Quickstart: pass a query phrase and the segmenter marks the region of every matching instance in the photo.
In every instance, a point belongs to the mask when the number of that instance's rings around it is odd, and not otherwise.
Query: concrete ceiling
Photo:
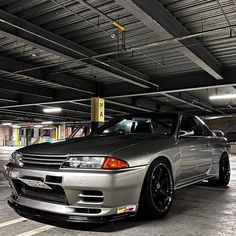
[[[99,96],[106,98],[106,117],[110,118],[132,112],[155,111],[183,111],[204,116],[213,116],[218,115],[227,116],[235,113],[235,100],[215,102],[209,100],[209,95],[227,93],[234,93],[236,65],[236,21],[235,17],[236,9],[235,1],[230,0],[208,1],[166,0],[101,0],[44,0],[40,1],[14,0],[0,0],[0,120],[25,121],[41,121],[50,119],[56,121],[90,120],[90,97]],[[58,106],[63,108],[63,112],[59,114],[43,114],[42,109],[47,106]],[[122,32],[111,23],[115,21],[127,28],[122,38]]]

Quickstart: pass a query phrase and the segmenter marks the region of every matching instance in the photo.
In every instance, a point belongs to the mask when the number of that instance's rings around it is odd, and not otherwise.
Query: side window
[[[200,124],[204,130],[206,136],[213,136],[213,134],[203,120],[201,120],[198,116],[197,119]]]
[[[173,119],[176,117],[159,117],[157,118],[153,118],[153,126],[154,134],[161,135],[173,135],[175,131],[176,127],[176,119]]]
[[[193,135],[191,136],[205,136],[205,132],[204,131],[200,125],[195,119],[195,118],[191,116],[183,115],[182,118],[180,128],[181,131],[192,132],[193,130]]]

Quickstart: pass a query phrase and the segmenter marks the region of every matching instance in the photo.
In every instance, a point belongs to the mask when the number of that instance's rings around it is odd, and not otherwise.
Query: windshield
[[[153,114],[146,116],[142,115],[138,116],[129,116],[113,120],[104,125],[98,129],[95,133],[96,134],[115,134],[113,133],[120,134],[147,134],[164,135],[168,136],[170,135],[174,135],[176,128],[178,119],[178,115],[176,114]]]

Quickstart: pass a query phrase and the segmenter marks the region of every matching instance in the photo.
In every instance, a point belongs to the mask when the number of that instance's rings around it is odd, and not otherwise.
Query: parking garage
[[[19,236],[42,235],[178,235],[236,235],[236,214],[234,201],[236,193],[236,176],[234,172],[236,164],[236,121],[235,117],[236,93],[236,55],[235,22],[236,4],[235,0],[76,0],[0,0],[0,235]],[[94,133],[98,136],[105,136],[115,131],[112,127],[96,133],[102,125],[125,117],[124,122],[131,120],[132,124],[126,124],[130,131],[119,128],[116,134],[120,140],[112,135],[104,142],[110,149],[115,142],[119,151],[130,148],[127,152],[131,157],[127,161],[111,156],[105,157],[102,167],[109,169],[113,165],[123,168],[141,168],[146,165],[148,171],[153,162],[141,162],[138,158],[132,167],[133,155],[151,156],[149,150],[155,147],[144,142],[142,148],[134,151],[130,149],[141,144],[129,139],[129,147],[119,136],[129,137],[134,133],[143,139],[149,140],[148,126],[151,121],[150,114],[162,114],[187,114],[195,119],[197,125],[202,127],[203,136],[207,136],[208,140],[204,148],[193,143],[188,154],[192,157],[192,153],[203,153],[199,160],[189,168],[200,172],[203,164],[209,163],[208,177],[187,182],[174,188],[173,203],[169,213],[162,219],[149,219],[136,214],[121,217],[111,221],[93,224],[77,222],[52,221],[50,214],[39,220],[34,218],[38,213],[31,213],[31,217],[19,215],[9,205],[8,198],[13,195],[5,178],[10,156],[18,150],[35,150],[26,148],[39,147],[38,152],[44,150],[41,145],[53,145],[40,156],[33,154],[36,159],[23,154],[23,170],[31,162],[31,180],[40,182],[40,170],[48,171],[52,180],[58,184],[58,176],[64,180],[55,169],[50,169],[51,163],[55,164],[54,159],[41,159],[55,150],[57,160],[63,156],[66,160],[61,167],[78,167],[78,161],[84,165],[89,155],[89,151],[93,150],[96,158],[89,160],[97,167],[101,160],[101,140],[95,137],[86,150],[81,143],[88,139]],[[120,188],[112,195],[84,187],[79,194],[84,202],[90,193],[94,205],[104,196],[101,213],[110,207],[111,196],[119,196],[111,211],[115,209],[118,215],[130,210],[135,214],[141,202],[132,202],[133,196],[128,194],[132,189],[137,190],[134,178],[130,180],[126,176],[111,183],[115,183],[126,179],[124,189]],[[231,178],[228,186],[217,186],[209,184],[215,170],[218,176],[219,157],[229,157],[231,168]],[[181,167],[189,165],[192,159],[186,159],[185,165],[180,163],[185,152],[180,151],[167,158],[176,163],[171,169],[172,161],[167,163],[174,181],[182,173]],[[179,145],[182,136],[194,136],[193,130],[184,131],[180,130],[184,115],[180,116],[175,134],[170,131],[169,135],[175,136],[175,142],[169,149]],[[81,147],[76,154],[84,153],[86,159],[75,159],[75,152],[71,150],[65,155],[61,145],[75,140]],[[156,131],[166,135],[169,119],[164,118],[157,124],[163,128]],[[33,183],[23,179],[19,169],[17,176],[28,187]],[[51,188],[45,180],[39,185],[39,189]],[[48,189],[48,195],[40,201],[49,203],[52,199]],[[227,143],[230,147],[230,151],[224,146],[220,148],[222,155],[218,155],[218,146]],[[72,201],[65,187],[66,205]],[[123,190],[128,204],[118,204],[123,197]],[[133,175],[145,181],[148,174],[141,177],[135,171]],[[104,179],[96,179],[104,183],[104,190],[110,183]],[[96,214],[97,208],[89,207],[88,213]],[[85,184],[89,175],[79,179]],[[157,130],[153,122],[150,133]],[[211,159],[203,160],[207,153],[211,155]],[[68,162],[71,154],[73,165]],[[31,201],[36,196],[31,193]],[[139,122],[144,126],[139,129]],[[163,147],[169,142],[162,142]],[[109,165],[107,158],[113,163]],[[73,192],[77,190],[73,184]],[[149,114],[147,119],[143,114]],[[179,161],[175,161],[178,155]]]

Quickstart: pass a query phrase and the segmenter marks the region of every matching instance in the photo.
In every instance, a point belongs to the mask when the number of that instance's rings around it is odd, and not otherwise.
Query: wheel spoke
[[[164,184],[168,183],[168,177],[166,177],[160,180],[160,184],[161,188]]]
[[[160,189],[160,194],[165,197],[167,197],[167,191],[166,191],[162,189],[161,191]]]
[[[161,177],[163,172],[163,168],[159,168],[159,172],[157,178],[157,180],[160,180]]]

